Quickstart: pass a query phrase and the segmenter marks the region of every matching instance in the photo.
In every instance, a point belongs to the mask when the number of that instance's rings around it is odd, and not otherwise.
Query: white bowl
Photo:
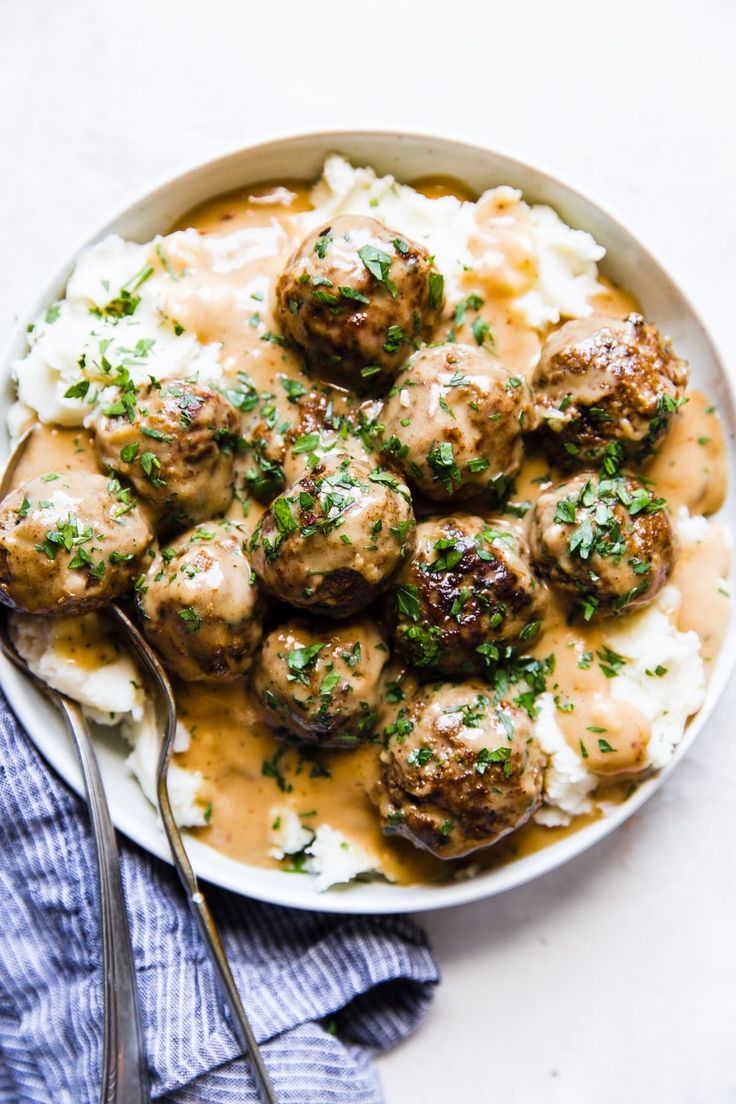
[[[9,363],[24,351],[26,326],[51,301],[61,296],[79,250],[111,232],[143,242],[166,230],[187,210],[214,195],[260,181],[283,178],[316,179],[326,155],[336,150],[352,160],[405,180],[439,174],[459,178],[476,192],[504,182],[522,189],[528,201],[550,203],[570,225],[588,230],[608,250],[601,272],[630,289],[662,330],[673,337],[678,352],[690,361],[694,385],[705,391],[718,404],[729,438],[729,468],[733,466],[736,419],[728,378],[715,347],[690,303],[642,244],[606,212],[568,186],[534,168],[500,154],[452,140],[386,132],[335,132],[285,138],[239,151],[197,167],[142,195],[87,238],[40,292],[14,330],[0,367],[5,373],[9,401]],[[705,704],[689,726],[671,764],[609,816],[536,853],[466,881],[440,886],[397,887],[378,882],[353,885],[317,895],[309,878],[252,867],[231,860],[191,837],[187,844],[195,870],[202,878],[247,896],[281,904],[333,912],[368,913],[405,912],[441,908],[491,896],[524,883],[566,862],[614,830],[654,794],[703,728],[727,682],[735,654],[736,620],[732,615],[723,649],[712,674]],[[108,732],[99,739],[100,760],[114,823],[120,831],[153,854],[168,860],[167,844],[152,809],[124,765],[127,750],[122,739]],[[15,712],[46,759],[72,787],[81,792],[81,780],[64,726],[52,707],[3,659],[0,663],[0,679]],[[723,520],[733,530],[736,505],[732,486],[723,510]]]

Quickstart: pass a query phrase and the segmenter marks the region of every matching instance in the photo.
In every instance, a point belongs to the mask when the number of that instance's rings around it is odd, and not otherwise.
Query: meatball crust
[[[277,313],[284,332],[304,350],[309,360],[319,367],[328,367],[352,383],[376,383],[393,375],[416,342],[426,336],[442,310],[445,284],[426,249],[371,218],[342,214],[308,236],[292,254],[276,286]]]
[[[238,525],[225,519],[208,522],[184,533],[169,547],[160,548],[149,568],[138,598],[144,633],[168,669],[187,681],[231,681],[249,670],[262,636],[262,602],[251,566],[245,554],[245,536]]]
[[[338,618],[347,617],[366,607],[387,585],[414,548],[415,524],[410,495],[405,485],[388,471],[342,452],[327,455],[272,503],[257,526],[250,543],[255,570],[266,591],[290,604]]]
[[[631,314],[622,321],[601,317],[570,321],[547,338],[533,378],[541,440],[551,459],[570,465],[585,466],[599,460],[612,442],[619,446],[623,457],[639,460],[649,454],[667,432],[683,396],[688,378],[688,363],[676,356],[653,323],[647,323],[640,314]]]
[[[428,521],[418,524],[416,549],[395,580],[390,592],[391,612],[396,645],[402,657],[413,666],[455,675],[482,670],[510,649],[531,641],[538,633],[547,602],[547,591],[529,568],[525,543],[505,529],[503,522],[467,515],[457,515]]]
[[[391,455],[413,487],[429,498],[440,501],[464,501],[477,495],[502,495],[519,469],[523,458],[522,430],[526,427],[531,409],[528,387],[520,378],[511,376],[503,366],[482,349],[460,344],[428,345],[414,354],[398,377],[382,411],[383,451]]]
[[[77,472],[60,475],[52,472],[29,481],[10,493],[0,504],[0,602],[29,613],[59,616],[84,613],[106,605],[121,595],[140,572],[144,556],[154,535],[130,491],[122,488],[118,482],[93,473]]]
[[[664,499],[657,497],[633,475],[598,476],[595,472],[582,472],[570,481],[541,494],[529,516],[530,544],[534,565],[550,584],[578,605],[587,621],[597,614],[616,614],[644,606],[654,598],[670,576],[675,558],[675,536]]]
[[[171,533],[224,512],[232,501],[233,458],[232,443],[238,432],[239,422],[236,412],[226,400],[211,388],[182,380],[166,380],[156,387],[152,385],[107,408],[96,424],[96,447],[101,461],[131,481],[141,499],[152,507],[162,533]]]
[[[287,486],[296,481],[315,462],[315,458],[335,450],[365,456],[367,450],[359,434],[362,413],[354,396],[326,385],[303,394],[296,392],[288,398],[277,391],[259,393],[249,381],[231,393],[235,404],[246,408],[235,463],[236,481],[241,491],[267,505]]]
[[[284,434],[285,450],[283,464],[287,485],[295,482],[331,453],[343,453],[375,466],[369,450],[359,433],[357,412],[345,413],[345,404],[334,399],[332,389],[328,389],[326,393],[311,393],[299,404],[296,416]]]
[[[371,796],[377,805],[385,833],[398,835],[444,859],[458,858],[492,844],[527,821],[541,803],[545,757],[533,735],[532,723],[525,712],[507,702],[494,703],[483,681],[473,680],[464,683],[423,685],[409,703],[398,710],[395,721],[385,729],[379,781]]]
[[[388,659],[388,648],[373,620],[361,619],[338,623],[297,618],[272,631],[265,639],[254,668],[253,687],[268,722],[304,741],[321,745],[351,747],[370,738],[374,733],[380,699],[381,676]]]

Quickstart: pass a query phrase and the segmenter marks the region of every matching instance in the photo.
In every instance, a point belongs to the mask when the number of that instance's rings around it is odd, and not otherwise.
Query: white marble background
[[[274,134],[332,127],[411,128],[471,139],[528,159],[578,185],[621,217],[647,243],[691,295],[731,364],[736,364],[734,256],[736,176],[736,5],[730,0],[617,0],[506,0],[340,3],[155,0],[0,0],[0,337],[51,265],[87,231],[134,192],[189,163]],[[724,1104],[735,1101],[736,919],[736,742],[733,731],[736,690],[731,690],[705,734],[663,791],[617,834],[555,874],[498,899],[425,918],[445,975],[433,1008],[419,1033],[380,1063],[388,1104],[496,1104]]]

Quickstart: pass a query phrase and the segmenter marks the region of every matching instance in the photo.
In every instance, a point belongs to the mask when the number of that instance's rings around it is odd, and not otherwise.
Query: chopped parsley
[[[386,252],[368,243],[358,250],[358,254],[365,267],[372,276],[387,289],[392,298],[397,298],[397,291],[395,283],[390,279],[389,272],[393,258]]]
[[[332,229],[328,227],[319,234],[314,246],[314,251],[320,260],[324,260],[329,246],[333,239]]]
[[[407,339],[402,327],[395,325],[391,325],[387,328],[382,350],[390,354],[396,352]]]
[[[477,753],[475,764],[475,772],[480,775],[484,775],[490,766],[495,763],[500,763],[504,764],[503,771],[507,777],[510,772],[510,766],[511,748],[507,746],[504,746],[491,750],[484,747]]]
[[[419,620],[421,609],[418,588],[412,584],[402,584],[396,587],[396,595],[397,607],[400,614],[415,622]]]
[[[436,310],[440,308],[442,304],[444,296],[444,276],[436,271],[430,271],[428,279],[428,284],[429,304],[432,309]]]
[[[417,766],[422,767],[427,765],[433,758],[433,752],[427,747],[413,749],[407,757],[407,763],[412,766]]]
[[[287,655],[287,665],[289,673],[288,677],[290,681],[298,681],[308,686],[309,680],[308,671],[315,663],[321,651],[326,647],[326,643],[316,643],[310,646],[294,648]]]
[[[604,645],[597,653],[600,669],[607,678],[612,679],[618,675],[627,662],[626,658],[620,655],[608,646]]]
[[[460,486],[462,482],[462,476],[454,455],[452,442],[443,441],[433,446],[427,454],[427,463],[433,473],[435,480],[443,484],[448,495],[452,495],[456,487]]]
[[[178,611],[178,616],[184,624],[185,628],[188,633],[197,633],[201,628],[203,622],[193,607],[189,606]]]

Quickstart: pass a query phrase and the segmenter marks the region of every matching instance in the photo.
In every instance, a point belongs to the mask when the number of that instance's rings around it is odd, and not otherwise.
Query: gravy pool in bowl
[[[235,498],[228,514],[250,540],[266,502],[291,482],[310,453],[311,422],[292,441],[282,442],[320,378],[306,373],[298,348],[287,341],[274,313],[274,286],[293,249],[310,232],[345,214],[378,219],[401,237],[425,246],[444,281],[444,306],[423,339],[478,349],[505,368],[512,390],[528,389],[546,338],[568,319],[598,317],[620,320],[638,309],[632,296],[601,279],[596,266],[602,252],[589,235],[569,230],[548,208],[528,207],[512,189],[496,188],[473,203],[446,182],[423,182],[416,192],[332,158],[314,190],[286,181],[215,199],[192,212],[173,233],[146,247],[108,239],[81,257],[64,301],[50,306],[36,324],[30,354],[16,365],[21,404],[10,415],[16,430],[37,413],[42,422],[18,479],[100,466],[90,431],[100,409],[114,408],[126,386],[174,378],[198,381],[224,392],[241,418],[241,439],[236,446]],[[412,672],[402,689],[402,665],[394,654],[385,671],[374,741],[346,751],[290,747],[262,719],[247,678],[230,683],[176,683],[182,733],[173,776],[177,815],[216,848],[249,864],[311,872],[320,888],[374,871],[405,884],[472,875],[480,868],[523,856],[580,828],[634,792],[641,779],[668,762],[701,698],[729,615],[727,540],[718,523],[707,519],[719,509],[725,489],[725,449],[719,416],[708,398],[690,390],[673,403],[670,428],[653,459],[630,464],[652,481],[651,503],[665,498],[680,550],[667,583],[645,610],[585,621],[583,609],[570,621],[571,603],[551,585],[544,617],[513,654],[530,656],[523,672],[516,661],[484,670],[490,704],[496,695],[523,711],[546,758],[541,805],[523,825],[494,844],[450,862],[384,830],[371,797],[380,773],[381,736],[411,699]],[[45,678],[80,696],[95,719],[120,723],[135,746],[130,763],[150,797],[156,740],[141,678],[106,636],[95,614],[82,621],[18,619],[18,643]],[[530,434],[514,489],[457,504],[413,495],[417,517],[481,514],[521,541],[539,496],[573,478],[550,463]],[[397,458],[374,428],[381,416],[369,393],[375,376],[369,363],[357,378],[359,397],[339,379],[329,398],[334,419],[358,420],[362,401],[377,470],[395,472]],[[453,405],[451,376],[438,391],[447,408]],[[452,839],[458,817],[448,814],[438,825]],[[363,616],[376,619],[385,609],[373,603]]]

